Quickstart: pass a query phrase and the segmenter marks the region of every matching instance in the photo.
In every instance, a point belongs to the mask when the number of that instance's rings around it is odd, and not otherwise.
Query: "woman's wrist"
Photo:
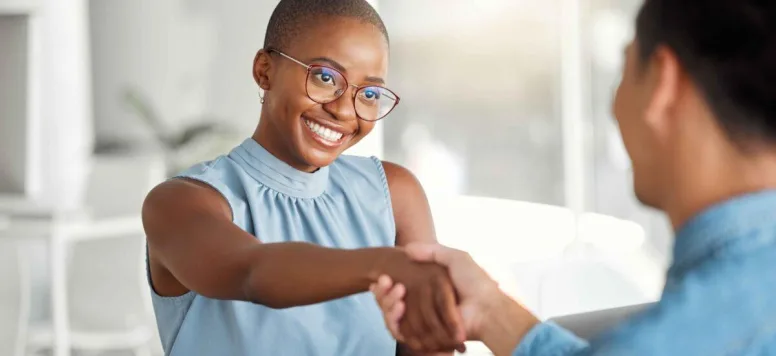
[[[392,277],[396,270],[401,265],[410,262],[410,258],[402,249],[393,247],[383,247],[381,248],[375,248],[367,249],[371,252],[368,254],[369,264],[368,274],[371,281],[376,282],[379,277],[383,275],[387,275]]]
[[[377,248],[371,248],[355,250],[358,253],[359,265],[364,266],[362,270],[366,273],[363,277],[364,286],[367,291],[371,284],[376,283],[379,277],[383,275],[387,275],[393,277],[394,272],[401,260],[409,261],[409,258],[403,250],[393,247],[379,247]]]

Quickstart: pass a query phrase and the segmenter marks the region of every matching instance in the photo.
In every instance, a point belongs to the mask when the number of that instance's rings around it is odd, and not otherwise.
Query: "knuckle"
[[[463,251],[459,251],[459,256],[463,259],[467,260],[468,261],[472,261],[473,259],[473,258],[469,252]]]

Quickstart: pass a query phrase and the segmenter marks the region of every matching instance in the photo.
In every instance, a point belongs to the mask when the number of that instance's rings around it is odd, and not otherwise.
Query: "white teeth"
[[[343,134],[322,126],[314,122],[308,121],[310,120],[305,120],[306,125],[316,134],[320,137],[328,141],[335,142],[342,138]]]

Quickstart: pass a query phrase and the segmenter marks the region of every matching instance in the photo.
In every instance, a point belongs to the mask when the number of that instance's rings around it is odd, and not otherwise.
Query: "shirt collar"
[[[295,198],[314,198],[323,194],[328,184],[329,172],[329,167],[323,167],[312,173],[299,171],[273,155],[252,138],[247,138],[243,143],[231,151],[230,157],[240,164],[249,175],[265,186],[276,191]]]

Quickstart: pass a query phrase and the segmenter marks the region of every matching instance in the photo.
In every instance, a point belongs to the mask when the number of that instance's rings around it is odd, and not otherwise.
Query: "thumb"
[[[432,243],[428,243],[415,242],[406,245],[404,249],[411,259],[422,262],[430,262],[434,260],[434,249],[437,244]]]
[[[406,246],[406,252],[413,260],[425,262],[434,262],[447,267],[454,263],[454,261],[459,260],[463,257],[468,256],[468,254],[462,251],[458,250],[436,243],[411,243]]]
[[[465,260],[463,259],[469,256],[466,252],[452,248],[439,244],[434,245],[430,246],[432,256],[430,260],[447,267],[450,267],[454,264],[459,264]]]

